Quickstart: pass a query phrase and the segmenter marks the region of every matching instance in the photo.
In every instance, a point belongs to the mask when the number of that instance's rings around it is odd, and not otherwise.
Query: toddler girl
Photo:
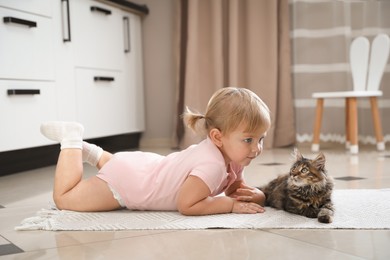
[[[271,124],[269,110],[265,103],[255,94],[248,89],[228,87],[218,90],[210,99],[205,114],[194,113],[187,109],[183,119],[189,127],[200,134],[204,132],[207,136],[203,141],[184,150],[164,156],[146,152],[120,152],[113,155],[92,144],[82,141],[83,126],[74,122],[49,122],[41,124],[41,133],[50,139],[61,143],[61,150],[56,169],[53,196],[56,206],[60,209],[79,211],[106,211],[124,208],[139,210],[176,210],[185,215],[201,215],[223,213],[262,213],[265,197],[261,191],[245,184],[243,177],[243,169],[262,152],[263,139]],[[97,167],[99,171],[97,175],[87,179],[82,179],[83,169],[83,160]],[[216,196],[224,192],[226,196]]]

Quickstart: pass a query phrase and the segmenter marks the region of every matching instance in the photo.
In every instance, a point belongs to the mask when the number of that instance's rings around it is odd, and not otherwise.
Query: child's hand
[[[248,186],[243,183],[242,182],[240,186],[233,194],[229,195],[239,201],[246,202],[253,202],[258,204],[264,206],[265,198],[265,196],[263,192],[256,188]]]
[[[265,211],[263,207],[256,203],[250,202],[244,202],[233,199],[233,204],[232,213],[248,213],[252,214],[257,213],[262,213]]]

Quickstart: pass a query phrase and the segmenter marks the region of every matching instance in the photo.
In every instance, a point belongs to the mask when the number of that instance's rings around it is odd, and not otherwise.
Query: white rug
[[[112,230],[125,230],[198,229],[224,228],[235,229],[390,229],[390,189],[374,190],[334,190],[333,199],[336,208],[333,224],[322,224],[315,219],[311,219],[267,207],[265,213],[259,214],[225,214],[204,216],[186,217],[177,212],[156,212],[123,210],[103,213],[84,213],[46,209],[39,211],[35,217],[25,219],[15,230],[81,230],[85,231]]]

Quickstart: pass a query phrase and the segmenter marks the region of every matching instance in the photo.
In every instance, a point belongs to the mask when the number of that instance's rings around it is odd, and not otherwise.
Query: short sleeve
[[[201,166],[194,168],[189,175],[195,176],[201,179],[209,188],[212,195],[222,183],[226,180],[227,176],[226,172],[225,167],[221,167],[221,165],[213,163],[208,163],[210,164],[204,164]]]

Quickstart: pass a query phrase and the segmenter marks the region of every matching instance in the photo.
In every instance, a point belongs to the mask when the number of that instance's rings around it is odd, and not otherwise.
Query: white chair
[[[353,40],[350,47],[350,63],[353,81],[353,91],[327,92],[321,92],[313,93],[312,97],[317,99],[316,116],[315,120],[312,147],[312,151],[315,152],[319,151],[320,145],[320,133],[324,101],[327,98],[342,98],[346,100],[346,144],[352,154],[357,154],[359,150],[358,147],[358,131],[357,98],[369,98],[370,102],[377,144],[377,149],[381,151],[385,149],[380,118],[377,101],[377,97],[383,96],[383,92],[379,90],[382,77],[388,59],[390,47],[390,39],[388,35],[384,34],[378,34],[373,41],[370,54],[370,46],[368,38],[360,36]]]

